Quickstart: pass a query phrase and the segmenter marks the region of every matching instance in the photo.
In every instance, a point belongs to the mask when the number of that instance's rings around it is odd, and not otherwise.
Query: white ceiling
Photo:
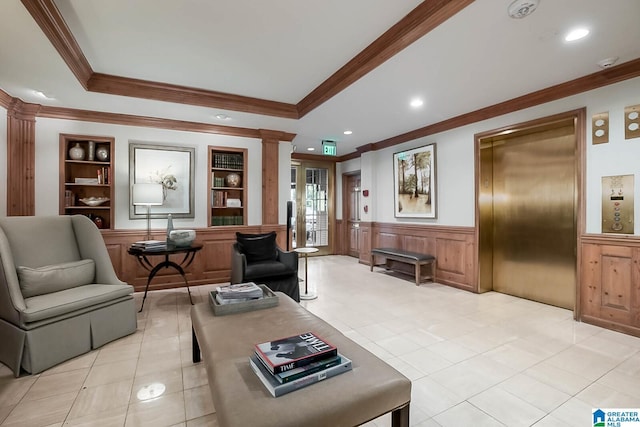
[[[518,20],[508,17],[507,8],[512,0],[478,0],[310,113],[298,120],[89,92],[85,91],[19,0],[1,0],[0,5],[0,89],[27,102],[73,108],[167,118],[242,127],[279,130],[298,134],[293,142],[300,153],[313,146],[318,154],[322,138],[338,140],[338,155],[347,154],[359,146],[379,141],[434,123],[599,71],[597,62],[607,57],[619,57],[618,64],[640,57],[640,0],[541,0],[537,10],[527,18]],[[180,0],[54,0],[94,72],[193,87],[275,101],[295,104],[422,2],[415,0],[327,0],[312,2],[293,0]],[[592,32],[579,42],[567,43],[563,39],[566,32],[579,24]],[[420,96],[426,101],[418,110],[408,107],[411,97]],[[33,94],[36,89],[56,98],[46,101]],[[230,118],[222,121],[214,116],[225,112]],[[347,128],[354,132],[349,137],[342,134]]]

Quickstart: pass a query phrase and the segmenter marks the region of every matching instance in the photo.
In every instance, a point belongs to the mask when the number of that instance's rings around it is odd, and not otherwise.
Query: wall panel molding
[[[590,234],[583,236],[580,247],[582,261],[580,266],[581,280],[580,287],[581,309],[577,319],[585,322],[640,337],[640,238],[633,236],[627,238],[616,236]]]
[[[279,247],[286,248],[286,226],[276,225],[260,226],[217,227],[196,229],[196,243],[203,243],[203,249],[196,254],[193,262],[185,271],[190,287],[199,285],[230,282],[231,274],[231,255],[232,245],[236,240],[235,232],[250,233],[264,233],[273,231],[277,232],[277,243]],[[101,230],[106,245],[118,278],[134,286],[136,292],[144,291],[146,285],[149,272],[140,266],[135,256],[128,254],[128,248],[133,242],[146,239],[146,230]],[[162,269],[150,284],[149,291],[172,288],[184,288],[184,283],[181,276],[174,269]],[[151,231],[151,239],[163,240],[166,238],[166,229],[156,230]],[[169,257],[179,264],[182,259],[183,255]],[[160,262],[162,257],[156,257],[152,261]]]
[[[369,264],[370,250],[376,247],[392,247],[420,253],[430,254],[436,257],[436,282],[478,293],[476,274],[476,236],[474,227],[437,226],[420,224],[372,223],[371,232],[371,241],[369,249],[364,255],[361,251],[360,260],[366,255],[366,263]]]

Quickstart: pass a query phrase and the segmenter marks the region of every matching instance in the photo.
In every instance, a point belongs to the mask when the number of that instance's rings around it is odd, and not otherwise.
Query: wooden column
[[[260,133],[262,138],[262,224],[278,224],[278,212],[279,181],[278,177],[279,171],[279,142],[285,135],[281,132],[260,129]]]
[[[35,214],[35,184],[34,180],[35,170],[35,116],[41,105],[25,103],[17,98],[13,98],[7,110],[7,216],[26,216]]]

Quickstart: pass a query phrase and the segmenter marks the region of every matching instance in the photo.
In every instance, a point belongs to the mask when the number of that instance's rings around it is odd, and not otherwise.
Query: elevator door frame
[[[580,249],[580,238],[585,232],[585,203],[583,195],[585,176],[586,108],[575,110],[522,123],[511,125],[481,133],[475,135],[475,235],[476,247],[475,290],[479,293],[490,291],[481,287],[482,270],[481,265],[488,262],[487,256],[482,254],[481,247],[481,235],[480,231],[481,211],[480,195],[481,177],[481,142],[489,138],[502,136],[517,132],[524,133],[528,131],[532,132],[544,126],[572,119],[574,123],[576,146],[576,178],[575,182],[576,204],[576,239],[575,293],[574,320],[580,317],[580,289],[581,279],[579,266],[581,261]]]

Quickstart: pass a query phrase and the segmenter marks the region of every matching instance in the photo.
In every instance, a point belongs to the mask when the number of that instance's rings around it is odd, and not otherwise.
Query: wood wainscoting
[[[581,240],[581,285],[579,291],[579,320],[606,328],[622,332],[640,337],[640,239],[636,237],[601,235],[584,235]]]
[[[457,227],[386,223],[361,223],[361,245],[359,257],[361,263],[369,264],[371,249],[377,247],[390,247],[432,255],[436,257],[436,282],[467,290],[473,292],[478,292],[476,276],[477,269],[475,227]]]
[[[280,248],[286,249],[286,227],[279,225],[269,225],[267,226],[217,227],[196,229],[196,243],[203,243],[203,249],[196,254],[193,262],[185,271],[190,286],[229,282],[231,273],[231,257],[232,245],[236,240],[236,232],[249,233],[264,233],[274,231],[278,234],[277,243]],[[146,285],[149,272],[139,264],[137,258],[127,253],[129,246],[134,242],[146,239],[146,233],[139,230],[102,230],[102,234],[117,275],[122,280],[134,286],[136,291],[144,291]],[[151,283],[149,289],[154,290],[180,287],[184,286],[181,276],[172,268],[161,270]],[[151,239],[165,240],[165,230],[160,230],[152,231]],[[174,255],[169,258],[179,264],[184,255]],[[157,257],[159,262],[161,258]]]

